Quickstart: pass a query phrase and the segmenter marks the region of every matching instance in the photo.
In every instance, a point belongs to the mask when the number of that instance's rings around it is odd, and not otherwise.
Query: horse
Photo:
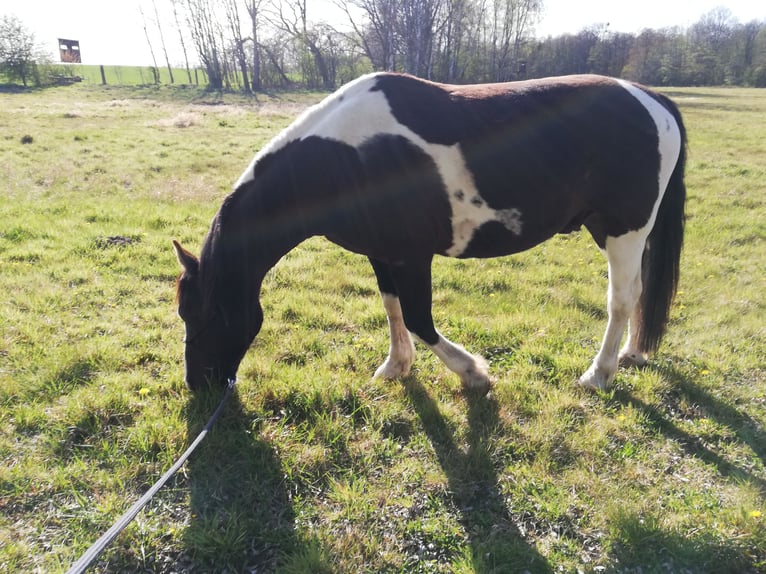
[[[415,355],[412,334],[459,376],[466,392],[486,394],[491,384],[486,360],[440,334],[432,319],[431,263],[435,255],[459,258],[499,257],[526,250],[556,235],[586,228],[608,261],[607,324],[601,347],[578,383],[589,389],[607,389],[620,364],[643,366],[662,340],[677,287],[684,230],[686,132],[679,110],[670,99],[636,83],[592,74],[490,84],[446,85],[402,74],[380,72],[361,76],[309,108],[256,154],[214,216],[198,258],[173,239],[174,250],[183,270],[177,282],[178,313],[185,323],[185,382],[192,391],[232,379],[264,320],[259,294],[265,275],[284,255],[308,238],[316,235],[370,259],[387,316],[390,339],[388,356],[373,376],[390,379],[408,376]],[[619,349],[627,325],[627,340]]]

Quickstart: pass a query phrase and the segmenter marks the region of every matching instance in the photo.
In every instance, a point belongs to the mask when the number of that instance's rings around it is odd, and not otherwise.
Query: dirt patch
[[[203,122],[203,116],[197,112],[189,111],[183,111],[171,117],[158,120],[155,125],[163,127],[187,128],[199,125]]]
[[[111,247],[125,247],[140,242],[140,237],[136,236],[121,236],[98,237],[94,241],[94,246],[99,249],[107,249]]]

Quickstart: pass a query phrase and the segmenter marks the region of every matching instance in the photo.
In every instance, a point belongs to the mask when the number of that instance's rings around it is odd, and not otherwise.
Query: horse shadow
[[[749,470],[729,461],[705,444],[703,440],[689,433],[676,424],[669,415],[680,410],[682,403],[696,405],[696,416],[702,415],[724,426],[741,442],[748,445],[761,461],[766,464],[766,433],[759,423],[727,402],[721,400],[698,385],[687,375],[667,363],[645,367],[655,371],[670,383],[671,390],[664,398],[662,404],[658,406],[649,404],[633,396],[627,390],[615,389],[612,399],[625,407],[631,406],[646,417],[647,421],[665,436],[678,444],[685,453],[715,467],[720,475],[740,481],[748,481],[766,494],[766,481]]]
[[[468,418],[468,449],[465,453],[457,443],[437,404],[420,382],[411,377],[404,382],[405,394],[418,415],[435,452],[439,463],[447,476],[451,501],[459,511],[459,521],[470,542],[470,555],[474,572],[481,574],[493,572],[531,572],[539,574],[554,572],[546,559],[532,546],[527,543],[514,521],[506,504],[490,452],[491,434],[499,423],[498,403],[491,397],[467,396]]]
[[[687,375],[669,365],[654,365],[647,367],[658,373],[672,385],[660,405],[649,404],[633,396],[627,390],[615,389],[611,400],[626,407],[630,406],[644,415],[649,424],[680,447],[686,456],[696,458],[715,468],[720,475],[739,483],[749,483],[766,495],[766,480],[753,472],[728,460],[705,443],[701,438],[686,431],[673,421],[673,414],[679,414],[682,403],[694,405],[695,415],[712,419],[729,430],[740,442],[748,445],[761,461],[766,462],[766,433],[757,421],[699,386]],[[755,556],[739,551],[731,544],[705,535],[688,536],[666,531],[656,519],[628,513],[615,519],[614,528],[619,532],[620,544],[615,545],[612,557],[624,566],[645,562],[648,557],[660,557],[675,568],[684,569],[684,562],[698,565],[702,559],[707,560],[708,571],[731,573],[757,573],[761,564]]]
[[[191,520],[183,535],[185,554],[183,570],[190,572],[274,572],[283,556],[296,548],[293,509],[278,454],[272,445],[258,437],[259,419],[245,411],[235,388],[219,419],[188,465],[188,486],[190,493]],[[224,393],[213,390],[195,394],[186,405],[189,437],[196,437]]]

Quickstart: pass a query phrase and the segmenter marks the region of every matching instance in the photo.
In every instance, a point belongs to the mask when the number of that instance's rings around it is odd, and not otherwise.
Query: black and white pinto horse
[[[390,351],[374,376],[394,379],[408,374],[415,355],[411,332],[460,377],[465,389],[485,393],[491,385],[486,362],[440,334],[432,320],[431,262],[435,254],[461,258],[497,257],[526,250],[555,235],[586,227],[609,261],[608,322],[601,348],[579,382],[588,388],[603,389],[612,381],[620,362],[642,366],[661,341],[677,285],[684,226],[685,131],[678,109],[668,98],[625,80],[586,75],[486,85],[443,85],[399,74],[375,73],[352,81],[304,113],[256,155],[214,217],[199,258],[173,242],[183,270],[177,285],[179,312],[186,329],[185,354],[186,384],[192,390],[231,379],[264,320],[259,299],[263,277],[284,255],[310,236],[321,235],[344,248],[367,256],[375,272],[390,330]],[[619,346],[627,324],[629,333],[621,352]]]

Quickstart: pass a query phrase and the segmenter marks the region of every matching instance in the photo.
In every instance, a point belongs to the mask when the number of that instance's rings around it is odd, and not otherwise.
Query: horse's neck
[[[246,242],[247,265],[251,283],[260,288],[260,283],[268,271],[276,265],[279,260],[296,246],[311,235],[305,223],[302,219],[300,206],[285,201],[278,195],[280,190],[253,189],[241,200],[241,208],[236,215],[235,232],[239,239]]]

